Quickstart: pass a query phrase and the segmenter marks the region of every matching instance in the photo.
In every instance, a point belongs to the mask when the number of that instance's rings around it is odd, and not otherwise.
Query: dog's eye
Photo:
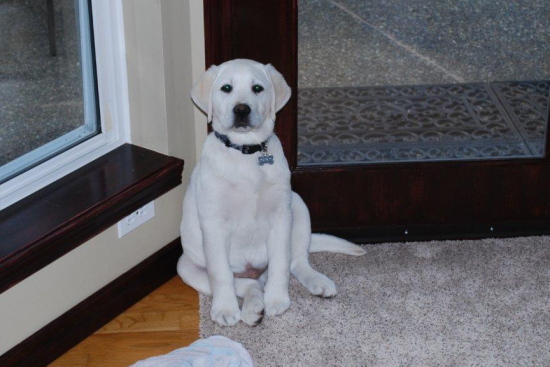
[[[259,93],[263,91],[265,89],[260,85],[255,85],[252,87],[252,91],[255,93]]]
[[[230,93],[232,90],[233,89],[231,85],[227,84],[226,84],[221,87],[221,90],[226,93]]]

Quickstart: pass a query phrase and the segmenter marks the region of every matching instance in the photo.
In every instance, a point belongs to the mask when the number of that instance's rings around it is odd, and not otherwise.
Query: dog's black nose
[[[233,113],[237,116],[241,118],[247,117],[250,113],[251,111],[250,107],[246,104],[237,104],[233,109]]]

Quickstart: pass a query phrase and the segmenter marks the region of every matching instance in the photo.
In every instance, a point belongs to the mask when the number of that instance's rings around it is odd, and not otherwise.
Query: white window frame
[[[129,103],[127,73],[125,53],[125,43],[122,0],[91,0],[95,50],[99,111],[99,115],[101,123],[101,133],[0,185],[0,210],[7,207],[118,147],[125,143],[130,142]]]

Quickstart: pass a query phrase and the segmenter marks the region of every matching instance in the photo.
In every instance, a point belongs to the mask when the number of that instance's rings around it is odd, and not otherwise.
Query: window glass
[[[93,51],[90,3],[86,0],[0,0],[0,184],[58,154],[100,133]]]

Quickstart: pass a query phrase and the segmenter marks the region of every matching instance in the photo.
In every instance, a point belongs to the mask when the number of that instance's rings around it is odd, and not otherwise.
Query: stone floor
[[[387,1],[359,0],[299,0],[299,9],[299,164],[326,164],[378,162],[412,160],[476,159],[541,156],[543,150],[547,116],[548,82],[550,75],[550,45],[547,34],[550,24],[550,7],[542,0],[517,1],[513,0],[446,2],[435,0]],[[430,95],[429,86],[434,90],[445,90],[446,97]],[[448,118],[454,113],[456,108],[464,117]],[[528,83],[492,83],[508,81],[532,81]],[[481,116],[478,108],[486,107]]]

